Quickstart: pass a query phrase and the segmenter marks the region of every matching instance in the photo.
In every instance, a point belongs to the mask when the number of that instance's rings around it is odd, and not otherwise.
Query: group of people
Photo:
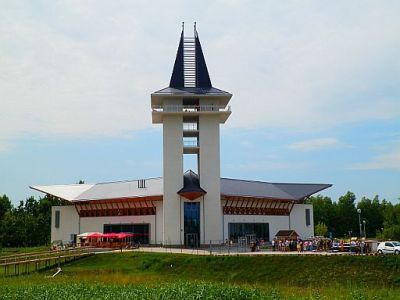
[[[294,239],[288,240],[290,239],[283,239],[282,240],[274,238],[271,243],[272,249],[274,251],[286,252],[293,251],[297,251],[299,252],[316,250],[324,245],[320,242],[322,241],[312,240],[308,240]]]
[[[273,251],[279,251],[283,252],[294,251],[300,252],[307,251],[334,251],[347,252],[349,251],[354,252],[358,252],[367,253],[371,251],[368,244],[362,241],[351,241],[346,243],[344,240],[336,240],[325,238],[316,237],[311,239],[306,240],[296,239],[273,239],[271,243]]]

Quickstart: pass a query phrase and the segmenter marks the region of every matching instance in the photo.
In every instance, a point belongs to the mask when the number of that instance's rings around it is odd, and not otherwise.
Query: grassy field
[[[55,278],[48,277],[53,270],[29,275],[10,278],[0,278],[0,299],[24,299],[21,295],[30,295],[30,299],[131,299],[135,297],[139,299],[400,299],[400,256],[394,256],[239,256],[223,257],[129,252],[129,253],[102,254],[86,258],[64,266],[62,273]]]
[[[0,248],[0,257],[5,256],[28,253],[35,252],[48,251],[50,248],[50,246],[39,246],[37,247],[29,247],[23,248],[25,247],[13,248]]]

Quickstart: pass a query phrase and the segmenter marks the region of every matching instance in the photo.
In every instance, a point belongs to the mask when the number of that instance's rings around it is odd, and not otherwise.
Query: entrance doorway
[[[198,235],[199,234],[193,233],[187,233],[185,236],[185,245],[189,248],[197,248],[199,246]]]
[[[188,247],[194,248],[199,246],[200,228],[200,202],[184,202],[184,228],[185,242],[185,246]]]

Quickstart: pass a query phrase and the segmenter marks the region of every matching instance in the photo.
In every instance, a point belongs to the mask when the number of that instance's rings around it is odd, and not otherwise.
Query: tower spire
[[[184,88],[212,88],[212,86],[207,67],[200,42],[196,26],[196,22],[194,22],[194,37],[185,37],[184,30],[184,22],[182,22],[182,30],[179,44],[172,74],[169,87],[181,89]]]

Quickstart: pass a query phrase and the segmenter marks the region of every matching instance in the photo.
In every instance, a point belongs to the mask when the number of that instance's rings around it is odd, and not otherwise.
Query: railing
[[[196,123],[183,123],[183,131],[198,131],[198,127]]]
[[[152,109],[155,112],[214,112],[212,111],[219,112],[230,112],[231,109],[230,106],[214,105],[164,105],[162,106],[153,106]]]
[[[37,252],[29,254],[9,256],[1,258],[0,265],[0,275],[8,276],[13,275],[27,274],[31,272],[50,267],[57,265],[59,266],[68,262],[94,254],[93,249],[84,247],[86,248],[73,248],[66,250],[43,252]]]

